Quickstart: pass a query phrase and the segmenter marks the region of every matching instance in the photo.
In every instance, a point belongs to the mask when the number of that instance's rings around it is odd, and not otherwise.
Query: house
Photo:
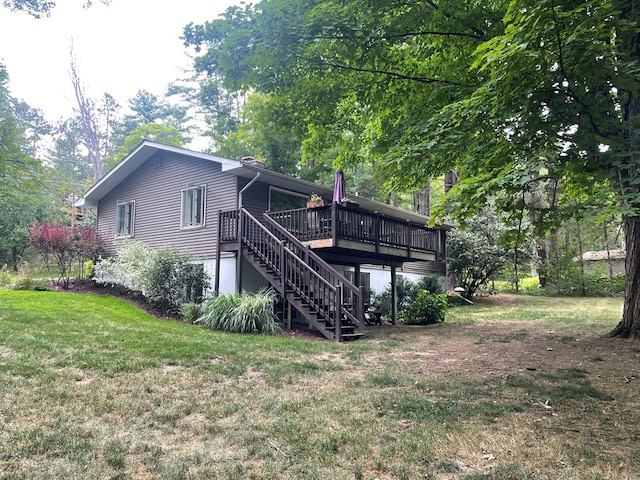
[[[610,250],[594,251],[584,252],[582,255],[582,260],[585,266],[585,270],[593,274],[600,274],[604,276],[613,275],[625,275],[625,265],[626,253],[624,249],[612,249]],[[581,257],[576,257],[574,261],[579,261]]]
[[[353,202],[346,204],[331,202],[333,191],[315,184],[267,170],[257,161],[237,161],[173,146],[143,141],[109,173],[89,189],[77,205],[96,210],[98,228],[112,253],[126,238],[134,238],[151,247],[175,246],[188,252],[203,265],[213,279],[212,289],[219,292],[255,291],[265,286],[273,286],[283,300],[283,320],[290,325],[294,318],[312,325],[329,338],[340,340],[359,337],[364,333],[365,315],[363,280],[380,287],[380,276],[394,287],[399,268],[410,279],[429,273],[444,275],[445,229],[426,227],[427,217],[360,197],[352,197]],[[313,192],[328,202],[316,208],[307,208],[306,201]]]

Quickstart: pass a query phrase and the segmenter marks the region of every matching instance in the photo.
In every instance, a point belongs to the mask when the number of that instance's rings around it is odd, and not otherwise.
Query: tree
[[[456,160],[466,185],[457,191],[459,200],[469,201],[497,188],[504,193],[503,207],[513,212],[519,193],[525,193],[536,183],[550,179],[562,182],[563,187],[553,208],[539,212],[539,227],[544,227],[558,215],[563,217],[574,216],[587,204],[611,201],[612,195],[602,195],[603,191],[613,193],[614,203],[607,205],[608,210],[621,212],[625,229],[627,253],[626,290],[623,317],[613,335],[637,337],[640,332],[640,189],[635,179],[639,165],[636,149],[640,104],[637,72],[640,65],[640,46],[637,25],[640,15],[627,1],[593,2],[571,2],[561,6],[550,0],[531,2],[510,1],[503,20],[503,31],[478,47],[473,66],[485,81],[467,98],[452,104],[437,120],[452,130],[446,137],[458,155]],[[470,133],[473,128],[473,144],[462,136]]]
[[[129,107],[133,113],[132,115],[126,115],[124,119],[124,131],[130,133],[136,128],[142,125],[146,125],[155,123],[159,123],[179,131],[184,134],[188,130],[186,125],[189,119],[187,115],[187,107],[179,105],[171,104],[166,100],[161,100],[155,95],[145,90],[138,90],[135,96],[128,101]]]
[[[31,15],[36,18],[40,18],[43,16],[48,16],[50,12],[56,5],[56,1],[44,0],[3,0],[3,6],[10,9],[12,11],[23,11]],[[90,7],[93,2],[90,0],[85,0],[84,7],[86,8]],[[108,4],[111,0],[100,0],[101,3]]]
[[[283,1],[262,1],[254,6],[230,7],[222,18],[203,25],[188,25],[184,31],[185,44],[196,48],[196,69],[211,76],[223,76],[223,86],[230,90],[252,90],[281,97],[280,103],[289,103],[299,117],[294,124],[301,140],[301,160],[308,165],[346,168],[351,165],[370,165],[373,177],[393,195],[400,191],[412,192],[424,188],[428,177],[423,172],[399,171],[397,163],[417,165],[429,154],[424,135],[428,120],[442,104],[460,98],[474,87],[473,75],[469,73],[469,59],[478,46],[499,23],[501,15],[492,2],[447,2],[448,8],[440,9],[437,2],[371,1],[364,7],[361,1],[333,2]],[[462,16],[452,10],[459,6]]]
[[[54,198],[50,193],[51,187],[46,181],[46,176],[42,165],[32,157],[24,153],[32,148],[33,142],[25,136],[24,131],[29,125],[26,118],[18,119],[15,108],[22,112],[33,111],[31,107],[12,98],[8,88],[8,75],[3,65],[0,63],[0,193],[0,264],[7,262],[16,268],[27,244],[27,229],[33,222],[53,213]],[[23,128],[19,128],[19,122]]]
[[[44,118],[44,114],[41,110],[30,106],[26,102],[15,99],[13,101],[13,109],[16,120],[17,127],[21,130],[25,141],[23,152],[32,157],[37,157],[40,155],[39,148],[41,144],[41,140],[46,136],[50,134],[52,130],[51,124]]]
[[[97,261],[100,255],[105,252],[104,245],[97,231],[93,228],[82,226],[67,226],[59,223],[46,221],[41,224],[35,224],[29,228],[29,243],[41,256],[47,268],[51,273],[52,262],[56,266],[60,274],[58,283],[62,282],[64,290],[69,287],[70,277],[74,263],[78,263],[78,277],[82,277],[84,260]]]
[[[227,85],[289,95],[301,105],[308,104],[308,132],[330,132],[342,120],[341,105],[358,105],[370,113],[367,127],[374,135],[363,137],[371,152],[385,152],[376,159],[376,167],[396,189],[415,190],[431,177],[456,169],[460,179],[446,197],[446,209],[440,208],[439,214],[470,215],[493,197],[498,208],[511,215],[513,230],[518,230],[518,218],[536,217],[535,232],[557,227],[559,221],[573,217],[584,205],[573,200],[586,198],[589,205],[615,198],[604,205],[606,215],[616,212],[622,215],[627,247],[627,283],[622,321],[612,334],[627,337],[640,335],[640,186],[636,180],[638,167],[637,149],[640,102],[640,40],[638,29],[640,11],[632,0],[520,0],[466,1],[460,0],[413,2],[390,0],[332,2],[282,1],[262,2],[252,7],[229,9],[224,19],[186,30],[187,43],[203,48],[195,63],[205,71],[223,72]],[[550,204],[537,207],[529,193],[540,181],[562,185]]]
[[[137,126],[125,139],[122,144],[111,154],[107,160],[108,171],[112,168],[129,153],[141,142],[145,139],[162,143],[181,147],[184,143],[184,139],[180,133],[175,128],[155,123]]]
[[[82,136],[84,145],[87,151],[87,159],[93,170],[95,181],[100,180],[106,173],[105,163],[103,157],[103,149],[101,144],[95,103],[91,99],[86,97],[85,91],[80,78],[73,49],[71,49],[71,68],[70,72],[78,110],[77,110],[80,121]]]
[[[464,297],[470,299],[481,286],[485,285],[495,277],[511,260],[511,249],[506,245],[504,237],[507,233],[507,229],[502,221],[488,209],[483,210],[483,214],[472,217],[463,227],[455,229],[448,233],[447,256],[450,272],[455,276],[456,286],[464,288]]]
[[[77,194],[94,181],[93,171],[86,158],[86,153],[83,147],[82,132],[79,118],[76,117],[64,120],[60,120],[53,128],[53,143],[50,147],[46,156],[47,162],[51,169],[62,197],[66,198],[71,195]]]

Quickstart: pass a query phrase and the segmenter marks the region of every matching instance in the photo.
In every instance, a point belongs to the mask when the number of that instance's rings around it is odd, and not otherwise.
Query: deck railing
[[[444,245],[443,232],[423,225],[386,216],[382,214],[354,207],[334,203],[322,207],[307,209],[300,209],[268,213],[269,217],[302,241],[330,238],[349,240],[380,246],[391,247],[424,252],[436,252],[440,257],[444,256]]]
[[[272,285],[278,289],[281,294],[286,295],[291,291],[296,298],[301,298],[310,310],[323,319],[322,324],[315,323],[325,334],[339,341],[343,339],[341,324],[348,321],[360,333],[364,333],[363,289],[354,285],[327,263],[301,243],[270,218],[266,217],[264,225],[244,209],[235,215],[220,212],[220,222],[226,226],[220,230],[229,241],[234,231],[242,237],[242,244],[258,262],[270,275]],[[231,225],[234,220],[240,224],[235,230]]]

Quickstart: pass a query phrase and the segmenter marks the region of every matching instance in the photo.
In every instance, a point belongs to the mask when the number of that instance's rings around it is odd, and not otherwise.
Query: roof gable
[[[148,140],[144,140],[136,147],[110,171],[101,179],[94,184],[83,196],[81,199],[76,202],[76,206],[81,206],[96,207],[99,201],[131,174],[147,160],[160,151],[179,154],[183,156],[215,162],[221,164],[222,170],[237,168],[242,165],[240,162],[204,153],[194,151],[179,147],[172,146],[154,142]]]

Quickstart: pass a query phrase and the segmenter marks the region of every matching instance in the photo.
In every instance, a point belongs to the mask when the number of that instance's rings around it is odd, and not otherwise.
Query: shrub
[[[438,293],[434,294],[424,290],[419,290],[415,298],[400,315],[400,320],[404,323],[413,325],[439,323],[445,320],[445,315],[449,305],[446,294]]]
[[[180,309],[180,316],[183,321],[191,324],[195,323],[202,313],[202,305],[197,303],[185,303]]]
[[[397,311],[399,316],[413,302],[421,290],[425,290],[432,293],[443,293],[442,280],[435,276],[424,276],[417,283],[402,277],[397,278],[396,287]],[[391,284],[384,291],[373,295],[372,302],[376,309],[383,313],[381,314],[389,319],[391,313]]]
[[[8,270],[7,266],[5,264],[0,270],[0,287],[7,287],[9,286],[13,283],[14,279],[14,274]]]
[[[579,263],[574,261],[567,256],[566,258],[561,258],[554,262],[549,262],[545,267],[547,274],[547,281],[545,289],[552,295],[565,296],[584,296],[597,297],[623,295],[625,276],[622,274],[614,275],[610,280],[604,269],[587,269],[583,272],[580,267]]]
[[[104,252],[104,245],[98,233],[93,228],[82,226],[68,226],[57,223],[45,222],[41,224],[34,224],[29,230],[29,243],[41,256],[47,269],[51,273],[51,263],[54,262],[60,273],[58,283],[62,282],[64,289],[68,288],[73,265],[77,262],[78,266],[78,276],[82,278],[84,261],[88,259],[95,260]]]
[[[174,248],[168,248],[160,250],[154,250],[137,241],[131,240],[121,246],[116,257],[102,260],[95,266],[95,278],[97,282],[123,285],[140,292],[152,305],[163,311],[174,314],[179,313],[181,306],[187,302],[202,303],[205,286],[208,284],[209,278],[201,264],[193,263],[188,254],[181,253]]]
[[[276,292],[270,289],[261,291],[255,295],[247,293],[237,294],[221,294],[211,297],[205,301],[202,316],[194,323],[213,329],[238,333],[251,333],[274,334],[280,333],[282,329],[276,320],[275,310]]]
[[[225,331],[231,331],[231,327],[235,310],[240,301],[240,294],[218,294],[209,298],[204,302],[202,310],[202,316],[195,321],[194,323],[213,329]]]
[[[18,265],[18,273],[14,276],[10,286],[14,290],[34,290],[38,291],[47,290],[47,289],[42,279],[38,278],[36,270],[26,262],[23,262]]]

